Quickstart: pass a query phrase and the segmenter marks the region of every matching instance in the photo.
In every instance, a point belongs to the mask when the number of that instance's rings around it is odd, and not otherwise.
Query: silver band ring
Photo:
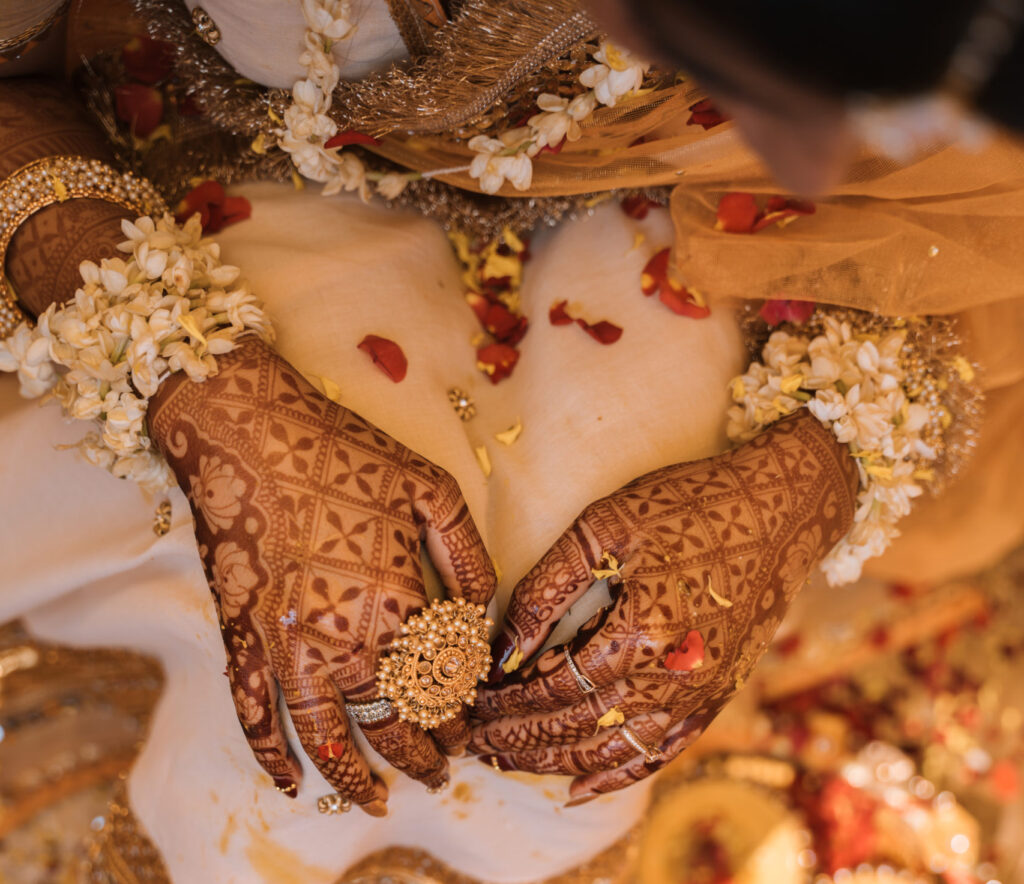
[[[620,732],[622,736],[634,749],[643,754],[646,762],[654,762],[660,760],[663,754],[659,748],[649,746],[640,739],[633,730],[626,725],[620,725]]]
[[[380,698],[362,703],[356,703],[346,702],[345,708],[350,717],[359,724],[375,724],[386,720],[395,714],[394,705],[386,698]]]
[[[596,685],[592,682],[582,673],[573,660],[568,646],[564,647],[564,655],[569,669],[583,694],[587,694],[597,690]]]

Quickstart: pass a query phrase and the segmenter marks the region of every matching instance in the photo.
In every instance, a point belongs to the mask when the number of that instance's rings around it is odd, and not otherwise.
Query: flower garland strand
[[[152,447],[145,425],[148,402],[164,379],[175,371],[183,371],[195,382],[217,374],[216,356],[232,351],[241,335],[254,332],[268,342],[274,337],[267,316],[246,283],[239,280],[239,268],[221,263],[218,244],[203,240],[199,214],[181,226],[169,215],[121,222],[127,240],[117,247],[131,257],[82,262],[79,268],[84,285],[76,291],[74,300],[63,306],[52,305],[40,316],[35,329],[23,322],[0,346],[0,370],[18,373],[23,397],[34,398],[48,394],[61,404],[68,417],[95,421],[98,426],[76,445],[89,461],[120,478],[132,478],[148,493],[158,493],[174,485],[174,478],[164,460]]]
[[[949,389],[948,375],[966,384],[974,379],[974,367],[960,355],[942,367],[921,364],[908,343],[908,321],[893,319],[877,331],[819,311],[809,324],[818,334],[781,330],[773,332],[761,352],[761,362],[752,362],[744,375],[734,378],[727,433],[734,442],[747,441],[775,422],[804,406],[831,431],[839,442],[849,445],[858,466],[861,488],[852,529],[826,557],[821,566],[831,586],[858,580],[865,560],[881,554],[898,534],[896,523],[911,510],[911,501],[922,494],[922,483],[934,482],[943,447],[943,436],[953,419],[936,390]]]
[[[357,191],[364,200],[369,198],[371,181],[385,199],[397,198],[411,180],[464,171],[479,181],[482,192],[496,194],[507,180],[519,191],[528,190],[532,182],[532,159],[544,149],[557,150],[564,141],[575,142],[581,137],[581,125],[599,105],[613,107],[620,98],[639,89],[649,66],[607,41],[602,41],[593,57],[596,62],[581,73],[578,81],[588,90],[571,99],[544,92],[537,98],[538,113],[530,117],[526,125],[494,136],[478,135],[468,141],[468,148],[476,154],[468,167],[421,173],[369,173],[357,155],[329,145],[338,135],[338,126],[329,113],[341,72],[332,54],[333,45],[354,35],[349,0],[302,0],[301,6],[307,27],[304,48],[299,60],[307,75],[294,84],[291,104],[284,114],[284,128],[275,130],[279,146],[289,154],[299,175],[324,184],[322,196],[330,196],[343,191]]]
[[[582,135],[581,125],[595,110],[598,105],[613,107],[619,99],[638,90],[650,65],[634,58],[626,51],[606,40],[601,42],[593,57],[597,63],[587,68],[580,74],[579,81],[588,90],[571,99],[544,92],[537,99],[538,113],[530,117],[526,126],[504,132],[497,137],[478,135],[468,141],[468,147],[477,154],[468,170],[469,177],[479,180],[481,190],[489,194],[497,193],[506,180],[518,191],[528,190],[532,182],[532,159],[544,149],[557,150],[563,141],[576,142]]]

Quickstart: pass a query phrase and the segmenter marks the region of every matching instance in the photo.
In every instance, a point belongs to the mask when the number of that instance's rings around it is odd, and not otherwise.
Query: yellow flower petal
[[[933,469],[929,468],[919,468],[913,472],[913,478],[923,481],[934,481],[935,477],[935,473]]]
[[[492,470],[492,466],[486,446],[481,445],[474,448],[474,452],[479,465],[485,477],[490,477]]]
[[[629,65],[623,53],[612,43],[605,41],[603,45],[604,53],[607,65],[613,70],[620,72],[627,70]]]
[[[625,722],[625,716],[617,707],[613,707],[598,719],[597,724],[598,730],[605,728],[621,725]]]
[[[323,376],[317,376],[323,387],[325,396],[332,401],[341,405],[341,392],[340,388],[334,381],[327,377]]]
[[[302,178],[295,169],[291,169],[291,178],[295,190],[300,191],[305,189],[305,184]]]
[[[601,562],[607,565],[607,568],[602,568],[592,569],[592,574],[594,578],[599,580],[615,576],[621,576],[621,566],[614,555],[606,551],[602,553]]]
[[[518,439],[522,432],[523,428],[521,421],[518,417],[516,423],[507,430],[495,434],[494,438],[501,443],[507,446],[511,445]]]
[[[491,555],[490,559],[495,572],[496,578],[499,583],[503,577],[503,572],[499,565],[498,561]]]
[[[646,237],[644,233],[638,231],[634,233],[633,243],[631,251],[638,249],[645,241]]]
[[[735,402],[740,403],[743,401],[746,392],[742,377],[735,377],[732,383],[732,397]]]
[[[523,659],[523,654],[517,643],[517,645],[506,662],[502,664],[502,670],[507,674],[516,671],[519,667]]]
[[[195,320],[191,316],[186,314],[181,316],[178,321],[181,327],[193,338],[199,341],[203,346],[207,346],[207,340],[196,324]]]
[[[253,140],[250,145],[251,150],[256,153],[261,155],[266,154],[265,137],[265,133],[260,132]]]
[[[732,601],[718,594],[714,589],[712,585],[711,575],[708,573],[706,585],[706,588],[713,601],[721,607],[726,608],[731,608],[733,605]]]
[[[893,475],[892,467],[879,464],[869,464],[864,468],[868,475],[882,479],[892,479]]]
[[[525,245],[509,226],[505,226],[502,231],[501,235],[506,245],[514,251],[521,254],[525,249]]]

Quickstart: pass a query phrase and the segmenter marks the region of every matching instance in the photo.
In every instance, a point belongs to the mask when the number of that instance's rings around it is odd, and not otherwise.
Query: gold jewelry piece
[[[18,305],[3,274],[7,250],[16,231],[31,215],[50,205],[75,198],[92,198],[114,203],[142,215],[167,212],[166,203],[150,182],[129,172],[120,173],[99,160],[68,156],[52,156],[28,163],[7,177],[0,185],[0,339],[7,338],[26,317]]]
[[[349,812],[352,806],[351,800],[339,793],[331,793],[331,794],[319,797],[317,804],[317,808],[320,813],[328,815],[341,814]]]
[[[170,531],[172,516],[172,503],[168,500],[164,500],[156,508],[153,526],[153,530],[157,537],[165,536]]]
[[[476,407],[474,401],[465,392],[458,388],[450,388],[447,393],[448,399],[460,420],[464,422],[470,421],[476,414]]]
[[[428,794],[437,794],[446,790],[450,784],[450,778],[446,777],[440,784],[431,787],[427,787]]]
[[[587,694],[596,690],[596,685],[592,682],[582,673],[573,660],[568,645],[564,649],[564,655],[569,669],[583,694]]]
[[[197,6],[192,9],[191,15],[196,34],[206,43],[211,46],[215,46],[221,39],[221,33],[208,13],[202,7]]]
[[[395,709],[392,703],[386,698],[379,698],[368,702],[360,703],[346,702],[345,708],[350,717],[360,724],[375,724],[386,720],[394,714]]]
[[[647,762],[654,762],[661,759],[663,754],[657,747],[651,747],[644,743],[628,725],[621,725],[620,732],[623,737],[634,749],[643,754]]]
[[[392,700],[401,720],[416,722],[423,728],[435,727],[456,716],[463,704],[475,701],[477,680],[486,675],[491,665],[488,631],[493,624],[485,615],[485,606],[469,604],[462,598],[452,601],[435,601],[420,613],[412,616],[402,626],[402,635],[391,642],[389,654],[381,659],[377,676],[381,695]]]

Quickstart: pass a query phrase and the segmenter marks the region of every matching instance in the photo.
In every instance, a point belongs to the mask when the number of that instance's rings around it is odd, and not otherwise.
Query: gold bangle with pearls
[[[120,173],[101,160],[59,155],[33,161],[20,168],[0,183],[0,339],[7,338],[26,317],[18,304],[3,271],[8,247],[16,231],[32,215],[50,205],[77,198],[99,199],[116,204],[139,215],[161,215],[167,210],[166,203],[150,182],[129,172]]]

